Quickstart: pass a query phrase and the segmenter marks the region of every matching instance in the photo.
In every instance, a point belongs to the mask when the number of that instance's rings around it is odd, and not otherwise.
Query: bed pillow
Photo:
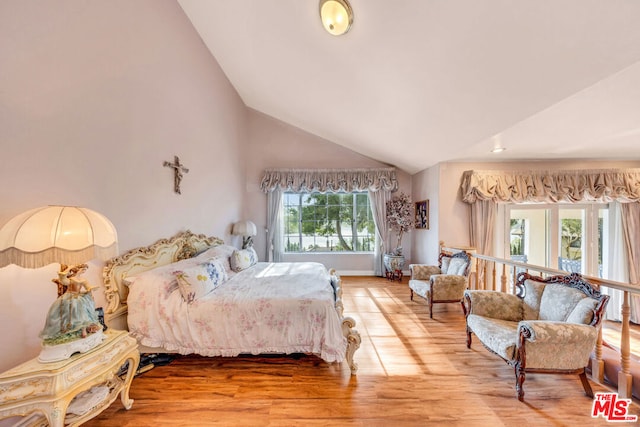
[[[230,258],[230,263],[232,271],[239,272],[248,268],[257,263],[258,258],[256,253],[253,247],[249,247],[249,248],[241,250],[234,250],[234,251]]]
[[[227,280],[227,274],[225,269],[221,260],[217,259],[211,259],[206,262],[187,267],[183,269],[172,271],[175,277],[183,300],[189,304],[211,292]]]
[[[125,278],[122,282],[127,286],[132,286],[140,278],[163,276],[169,280],[173,281],[174,277],[172,273],[176,270],[181,270],[185,268],[206,262],[212,258],[219,258],[222,262],[226,272],[231,269],[229,262],[229,258],[235,249],[234,247],[226,245],[219,245],[210,248],[202,252],[195,257],[185,259],[157,267]]]
[[[132,287],[157,288],[166,296],[174,291],[177,286],[173,271],[184,269],[203,262],[195,258],[190,258],[164,265],[126,277],[121,281],[125,286]]]

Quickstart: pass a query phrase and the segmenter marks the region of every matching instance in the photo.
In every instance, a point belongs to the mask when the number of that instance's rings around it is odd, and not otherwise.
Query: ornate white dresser
[[[38,413],[50,426],[57,427],[68,425],[79,425],[97,415],[112,403],[120,392],[122,403],[126,409],[130,409],[134,401],[129,398],[129,389],[139,363],[140,357],[136,340],[125,331],[107,330],[105,339],[101,344],[85,353],[75,355],[63,361],[43,363],[34,358],[0,375],[0,419],[12,416]],[[76,396],[88,395],[97,386],[103,393],[103,398],[81,413],[67,413],[68,408]]]

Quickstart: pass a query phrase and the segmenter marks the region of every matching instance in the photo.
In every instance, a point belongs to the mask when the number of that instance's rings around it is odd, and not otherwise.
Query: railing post
[[[487,263],[485,260],[483,263],[483,282],[482,289],[486,290],[487,288]]]
[[[501,286],[501,290],[502,292],[506,292],[506,285],[507,281],[506,270],[506,264],[502,264]]]
[[[604,361],[602,358],[602,344],[603,340],[602,325],[598,329],[598,334],[595,349],[595,357],[591,360],[592,374],[592,378],[599,383],[602,384],[604,383]]]
[[[624,296],[621,311],[622,316],[621,333],[621,369],[618,373],[618,393],[621,397],[630,399],[632,396],[632,376],[630,372],[630,331],[629,327],[630,315],[630,296],[628,291],[624,291]]]
[[[492,281],[491,286],[492,284],[492,290],[496,290],[497,286],[496,275],[496,264],[494,261],[492,264]]]

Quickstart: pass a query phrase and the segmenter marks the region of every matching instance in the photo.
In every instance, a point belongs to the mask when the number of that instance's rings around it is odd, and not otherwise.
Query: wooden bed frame
[[[107,305],[105,312],[105,320],[108,326],[115,329],[128,330],[127,319],[127,304],[128,288],[124,283],[124,278],[161,266],[192,257],[211,247],[224,244],[223,240],[201,234],[194,234],[187,230],[169,239],[161,239],[149,246],[136,248],[108,261],[103,269],[103,275]],[[337,313],[341,320],[342,331],[347,341],[347,348],[345,358],[353,376],[357,370],[357,364],[353,361],[354,354],[361,344],[361,336],[355,328],[355,319],[343,316],[343,309],[341,279],[332,268],[330,273],[335,292],[335,306]],[[165,349],[144,346],[140,345],[140,353],[172,353]]]

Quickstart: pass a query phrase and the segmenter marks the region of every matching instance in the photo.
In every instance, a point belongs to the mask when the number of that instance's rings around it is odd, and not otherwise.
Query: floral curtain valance
[[[600,201],[604,202],[616,200],[624,202],[640,202],[640,169],[605,169],[603,170],[556,170],[504,171],[465,171],[462,178],[461,188],[463,201],[473,204],[477,201],[490,200],[497,202],[551,202],[566,201],[570,202],[589,201]]]
[[[284,191],[330,192],[375,191],[384,190],[393,192],[397,190],[398,186],[395,168],[377,168],[375,169],[266,169],[262,179],[261,186],[262,191],[266,193],[278,188]]]

